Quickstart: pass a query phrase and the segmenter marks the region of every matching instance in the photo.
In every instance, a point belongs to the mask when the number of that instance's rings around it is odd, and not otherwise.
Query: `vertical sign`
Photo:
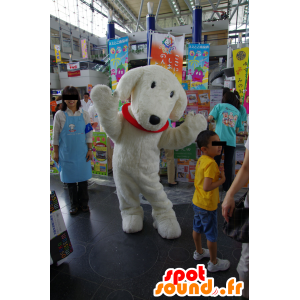
[[[95,174],[104,175],[108,176],[108,167],[107,146],[107,137],[105,133],[106,132],[93,132],[93,146],[92,150],[93,154],[93,158],[91,162],[92,169],[92,173]]]
[[[165,68],[173,73],[176,77],[181,84],[182,82],[182,66],[183,62],[184,42],[184,36],[176,37],[169,34],[165,34],[153,33],[152,36],[151,59],[150,65],[159,65]]]
[[[129,40],[128,36],[123,38],[109,40],[108,45],[109,45],[110,65],[111,72],[112,90],[113,92],[116,88],[118,83],[121,78],[128,70],[128,44]]]
[[[89,96],[93,87],[91,84],[88,84],[87,88],[87,92],[89,93]],[[91,99],[90,96],[89,99]]]
[[[189,44],[188,49],[188,70],[187,79],[191,80],[191,90],[208,90],[208,84],[209,62],[209,58],[210,44]]]
[[[243,104],[244,100],[245,92],[246,88],[245,88],[247,81],[247,76],[249,73],[248,65],[249,59],[249,47],[233,50],[233,57],[234,69],[235,75],[236,89],[240,96],[241,101]]]
[[[56,63],[61,62],[61,56],[60,49],[60,45],[54,45],[54,49],[55,53]]]
[[[84,38],[83,40],[81,40],[82,55],[82,58],[88,58],[87,50],[87,46],[86,41]]]

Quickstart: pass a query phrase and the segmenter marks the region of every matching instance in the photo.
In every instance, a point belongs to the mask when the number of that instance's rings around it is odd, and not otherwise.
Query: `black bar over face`
[[[212,146],[226,146],[226,141],[212,141]]]
[[[78,96],[74,95],[63,95],[62,98],[64,100],[78,100]]]

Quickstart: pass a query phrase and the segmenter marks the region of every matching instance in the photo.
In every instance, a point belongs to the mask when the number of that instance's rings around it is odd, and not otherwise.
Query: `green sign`
[[[196,159],[196,143],[192,143],[192,144],[182,149],[176,150],[174,150],[174,158],[177,159]]]
[[[106,132],[93,132],[93,146],[92,150],[93,154],[93,158],[91,162],[92,169],[92,173],[95,174],[104,175],[108,175],[107,154],[107,137],[105,133]]]

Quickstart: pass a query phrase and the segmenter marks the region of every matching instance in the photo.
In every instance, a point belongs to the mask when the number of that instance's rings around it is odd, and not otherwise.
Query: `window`
[[[51,28],[51,41],[52,45],[60,45],[60,42],[59,31],[55,30]]]
[[[62,36],[63,40],[63,48],[71,48],[71,43],[70,36],[64,33],[63,34]]]
[[[73,36],[73,50],[79,52],[80,50],[79,39],[78,38],[74,38]]]

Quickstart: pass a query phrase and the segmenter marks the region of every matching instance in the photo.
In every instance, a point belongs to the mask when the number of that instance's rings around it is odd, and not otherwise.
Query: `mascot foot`
[[[154,218],[155,220],[153,224],[154,228],[156,228],[161,236],[162,237],[168,239],[174,239],[180,237],[181,233],[181,229],[176,217],[171,216],[171,217],[166,216],[162,217],[158,216]]]
[[[133,233],[141,231],[143,228],[143,216],[137,215],[126,215],[122,217],[122,227],[124,232],[129,233]]]

